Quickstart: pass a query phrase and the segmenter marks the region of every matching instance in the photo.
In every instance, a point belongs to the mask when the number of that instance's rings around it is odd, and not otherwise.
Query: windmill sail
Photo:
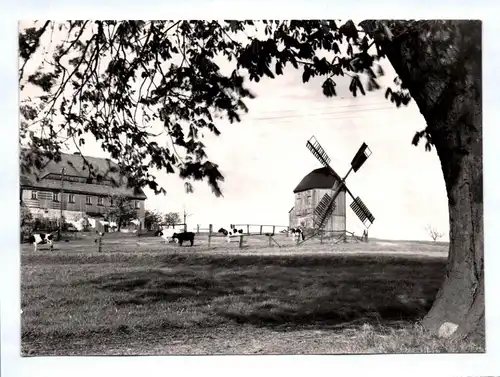
[[[312,136],[310,140],[307,141],[306,146],[318,160],[318,161],[326,167],[330,167],[329,164],[331,160],[324,149],[322,147],[314,136]]]
[[[371,212],[370,212],[366,206],[362,201],[358,195],[350,205],[351,208],[364,225],[369,227],[374,221],[375,219]],[[370,224],[367,226],[367,222],[368,223]]]
[[[332,198],[329,194],[325,194],[318,204],[314,211],[313,222],[315,227],[319,229],[319,230],[323,229],[327,222],[327,221],[333,212],[335,208],[335,203]]]

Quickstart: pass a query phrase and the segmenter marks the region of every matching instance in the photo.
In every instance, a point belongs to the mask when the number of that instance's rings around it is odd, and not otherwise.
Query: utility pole
[[[63,221],[63,207],[64,203],[63,194],[64,193],[63,189],[64,169],[65,171],[64,166],[61,170],[61,179],[60,198],[60,218],[59,222],[58,239],[61,240],[62,229]]]

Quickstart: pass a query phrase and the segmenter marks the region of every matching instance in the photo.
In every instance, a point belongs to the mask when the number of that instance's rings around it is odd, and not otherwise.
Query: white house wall
[[[110,204],[108,197],[103,197],[103,205],[98,205],[97,196],[76,193],[73,194],[75,203],[69,203],[69,197],[70,193],[66,192],[63,195],[63,216],[69,221],[75,221],[82,217],[84,213],[100,213],[104,214],[109,210]],[[27,189],[23,189],[21,197],[23,202],[27,206],[34,217],[47,218],[59,218],[60,212],[61,201],[57,202],[52,200],[52,192]],[[141,223],[141,227],[144,228],[145,206],[144,200],[137,200],[139,205],[138,212],[138,217]],[[91,196],[92,199],[91,204],[86,204],[86,196]],[[36,199],[32,199],[32,191],[36,191]]]

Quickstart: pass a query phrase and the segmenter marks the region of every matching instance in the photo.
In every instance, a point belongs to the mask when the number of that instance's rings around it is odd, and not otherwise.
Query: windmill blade
[[[315,227],[319,229],[323,229],[326,224],[327,220],[331,215],[335,209],[335,203],[327,192],[320,201],[314,211],[313,219],[313,223]]]
[[[365,227],[369,228],[374,221],[375,219],[373,215],[359,197],[357,197],[350,205],[351,208],[357,216],[365,226]],[[369,225],[366,224],[368,223]]]
[[[367,159],[371,156],[372,152],[371,151],[366,143],[363,143],[361,147],[359,149],[351,162],[351,166],[355,173],[356,172],[357,172]]]
[[[326,167],[329,167],[329,164],[331,160],[325,151],[314,136],[313,136],[307,141],[306,146],[311,152],[318,160],[318,161]]]

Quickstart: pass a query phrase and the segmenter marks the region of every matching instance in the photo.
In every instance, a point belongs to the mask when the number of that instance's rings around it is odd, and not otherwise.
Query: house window
[[[52,200],[55,202],[59,202],[59,193],[55,192],[53,192],[52,195]]]
[[[99,206],[103,206],[103,199],[102,197],[98,197],[97,204]]]
[[[92,205],[92,197],[90,196],[86,196],[86,205]]]
[[[37,198],[37,192],[35,191],[31,191],[31,199],[36,200]]]
[[[69,194],[68,197],[68,202],[71,203],[75,203],[75,195],[73,194]]]
[[[139,201],[135,201],[135,209],[139,209],[140,208],[139,203]]]

